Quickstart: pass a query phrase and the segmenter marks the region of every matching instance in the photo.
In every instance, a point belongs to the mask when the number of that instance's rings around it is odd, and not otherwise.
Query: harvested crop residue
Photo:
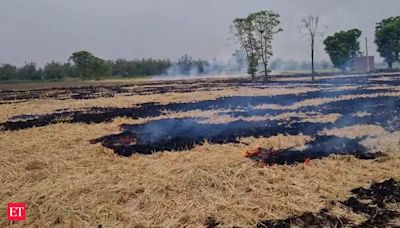
[[[310,83],[304,78],[289,76],[266,84],[245,79],[225,79],[160,82],[121,82],[109,84],[82,84],[85,88],[80,93],[76,85],[57,85],[57,89],[35,87],[29,90],[18,85],[19,92],[1,92],[0,99],[0,196],[0,218],[5,218],[7,202],[27,202],[27,221],[13,224],[5,219],[0,219],[0,226],[55,227],[176,227],[233,226],[246,227],[288,221],[301,226],[347,224],[356,226],[384,224],[388,226],[399,226],[399,218],[393,213],[400,209],[391,194],[375,194],[377,189],[397,189],[400,171],[399,96],[397,90],[389,90],[400,84],[397,76],[370,75],[329,77],[319,76],[316,83]],[[297,161],[288,165],[277,164],[263,165],[241,155],[252,148],[267,150],[288,150],[303,153],[310,149],[326,151],[339,148],[335,153],[313,159]],[[376,156],[368,160],[349,153],[339,153],[354,148]],[[120,156],[102,144],[125,149],[127,157]],[[143,141],[141,150],[127,150]],[[192,134],[192,129],[206,129],[200,134]],[[186,128],[181,123],[192,124],[198,128]],[[333,142],[335,147],[321,148],[317,145],[329,146]],[[161,127],[151,132],[148,127]],[[104,139],[91,145],[95,139]],[[164,123],[172,124],[169,130]],[[147,156],[138,152],[148,151]],[[140,135],[137,128],[146,134]],[[155,139],[157,143],[146,143]],[[174,137],[179,140],[166,140]]]

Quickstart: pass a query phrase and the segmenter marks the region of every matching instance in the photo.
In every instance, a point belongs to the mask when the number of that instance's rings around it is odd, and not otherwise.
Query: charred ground
[[[14,116],[12,110],[2,113],[3,120],[0,124],[1,148],[5,169],[0,171],[5,178],[0,193],[13,198],[8,189],[14,189],[27,198],[17,198],[27,202],[32,209],[29,225],[68,224],[77,219],[81,225],[153,226],[161,223],[167,226],[238,226],[283,227],[294,225],[305,227],[312,225],[334,227],[347,226],[396,226],[399,219],[398,201],[400,108],[400,77],[393,75],[351,75],[319,77],[314,84],[299,76],[285,76],[266,84],[245,79],[225,79],[129,83],[118,85],[109,85],[10,90],[0,90],[0,106],[17,109]],[[46,110],[17,110],[25,105],[32,107],[50,102],[59,104]],[[9,177],[5,170],[21,170],[21,183]],[[129,102],[113,106],[98,104],[99,98],[109,99],[109,103]],[[44,220],[41,216],[43,206],[52,220]],[[241,153],[249,150],[258,152],[244,158]],[[258,90],[255,94],[240,93],[244,87],[247,91]],[[215,98],[202,98],[197,96],[213,93]],[[163,100],[159,102],[148,102],[144,97],[152,95],[152,100]],[[80,104],[84,103],[83,108],[77,109],[67,104]],[[175,100],[168,102],[163,97],[172,95]],[[53,202],[58,198],[68,200],[64,202]],[[357,188],[375,182],[368,188]],[[82,196],[90,200],[83,204]],[[338,207],[347,212],[338,213]],[[69,210],[75,215],[63,214]],[[193,205],[189,209],[181,205]]]
[[[261,228],[268,227],[307,227],[311,226],[322,227],[389,227],[397,227],[398,224],[392,221],[394,219],[400,217],[400,210],[395,210],[389,209],[388,205],[400,203],[400,182],[392,179],[379,183],[374,183],[368,188],[359,188],[352,190],[353,196],[346,200],[341,202],[332,202],[332,204],[341,204],[355,213],[361,214],[367,217],[367,220],[360,224],[355,224],[351,221],[345,218],[336,217],[329,214],[329,209],[325,208],[317,213],[306,213],[296,216],[292,216],[284,220],[267,220],[259,222],[256,226]]]
[[[315,138],[314,144],[308,150],[301,152],[294,150],[281,151],[280,156],[266,159],[269,164],[273,161],[279,164],[292,163],[302,161],[306,158],[319,158],[333,154],[351,154],[363,158],[373,158],[373,155],[367,155],[367,151],[354,140],[318,136],[319,132],[325,129],[339,128],[363,124],[367,125],[378,124],[388,131],[400,131],[400,98],[384,94],[397,91],[387,88],[373,89],[373,87],[380,86],[375,77],[360,76],[356,78],[348,79],[339,78],[333,79],[323,79],[319,90],[293,95],[224,97],[214,100],[209,100],[190,103],[180,103],[162,104],[152,103],[130,108],[93,108],[82,111],[68,111],[38,116],[17,116],[7,122],[0,124],[0,129],[7,130],[16,130],[44,126],[60,122],[75,123],[98,123],[110,121],[117,117],[127,117],[135,119],[161,116],[166,112],[185,112],[197,110],[203,111],[220,110],[219,115],[227,115],[234,118],[240,117],[273,116],[280,115],[288,112],[287,107],[306,100],[339,98],[345,96],[360,96],[352,99],[330,100],[319,105],[293,108],[289,112],[306,113],[312,118],[314,114],[325,115],[335,113],[341,116],[335,121],[326,123],[306,121],[297,117],[293,117],[281,120],[248,121],[240,120],[219,124],[201,123],[208,118],[199,119],[193,118],[165,119],[151,121],[142,125],[122,126],[123,133],[92,140],[91,143],[99,143],[113,150],[119,155],[129,156],[134,153],[147,154],[166,150],[173,151],[189,149],[206,141],[213,143],[238,143],[238,138],[249,137],[268,137],[280,134],[296,135],[301,134],[308,135]],[[334,86],[339,85],[358,86],[358,89],[332,90]],[[269,109],[255,108],[264,105],[277,105],[282,108]],[[358,117],[352,115],[357,112],[373,113],[374,114]],[[387,86],[397,85],[397,80],[386,82]],[[244,83],[239,79],[236,83]],[[239,111],[223,111],[225,110],[241,110]],[[258,83],[250,86],[260,86]],[[199,89],[203,85],[197,85]]]

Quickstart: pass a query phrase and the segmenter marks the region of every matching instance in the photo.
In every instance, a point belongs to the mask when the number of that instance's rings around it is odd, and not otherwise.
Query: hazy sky
[[[339,30],[357,28],[363,30],[363,37],[367,36],[370,40],[370,52],[376,55],[373,35],[375,23],[387,17],[400,15],[400,0],[6,0],[0,0],[0,63],[11,63],[20,65],[27,61],[34,61],[41,65],[50,60],[66,61],[73,51],[80,50],[88,50],[100,57],[107,59],[125,58],[130,59],[138,57],[171,58],[176,59],[185,54],[203,58],[225,58],[231,54],[236,47],[229,34],[229,26],[234,18],[247,16],[251,12],[262,10],[273,10],[281,14],[283,32],[276,37],[274,44],[274,56],[286,59],[309,60],[309,46],[307,38],[301,36],[298,31],[301,19],[311,13],[320,16],[321,23],[328,26],[327,35]],[[317,50],[319,59],[327,59],[320,43]]]

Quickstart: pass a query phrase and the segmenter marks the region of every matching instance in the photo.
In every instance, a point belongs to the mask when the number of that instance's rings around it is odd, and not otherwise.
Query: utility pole
[[[367,68],[367,72],[370,72],[370,65],[369,61],[368,46],[368,39],[366,36],[365,40],[366,44],[366,56]]]

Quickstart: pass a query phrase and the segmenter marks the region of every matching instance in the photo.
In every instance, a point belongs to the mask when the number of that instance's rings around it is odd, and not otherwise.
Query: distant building
[[[352,61],[351,68],[352,71],[360,72],[364,72],[373,71],[375,70],[374,56],[363,56],[359,57],[355,57]],[[369,64],[369,68],[368,66]]]

